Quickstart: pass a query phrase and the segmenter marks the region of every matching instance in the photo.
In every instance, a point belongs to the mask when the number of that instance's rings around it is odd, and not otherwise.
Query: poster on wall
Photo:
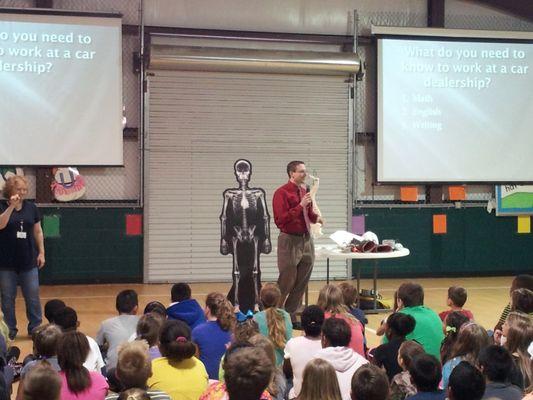
[[[533,185],[498,185],[496,188],[496,204],[497,202],[496,213],[497,216],[511,216],[529,214],[533,214]]]

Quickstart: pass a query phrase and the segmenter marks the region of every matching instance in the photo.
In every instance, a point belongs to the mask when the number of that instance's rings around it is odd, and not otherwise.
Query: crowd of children
[[[16,400],[199,400],[288,400],[420,400],[433,399],[468,400],[495,399],[508,400],[533,399],[533,275],[520,275],[513,280],[509,302],[494,329],[486,329],[475,321],[474,314],[463,308],[467,300],[466,289],[455,286],[448,289],[447,304],[449,309],[438,314],[424,305],[424,289],[415,282],[401,283],[395,294],[395,308],[377,331],[383,336],[381,345],[368,349],[365,333],[366,317],[357,306],[357,293],[351,284],[327,285],[320,290],[317,305],[306,306],[301,315],[302,334],[294,332],[291,317],[280,305],[280,291],[276,284],[265,284],[260,293],[262,310],[254,314],[238,312],[223,294],[214,292],[207,295],[204,308],[193,298],[189,285],[182,283],[172,286],[170,306],[166,307],[158,302],[150,302],[140,316],[137,292],[130,290],[121,291],[116,298],[117,315],[102,322],[95,340],[81,332],[76,311],[59,299],[50,300],[45,306],[45,315],[49,322],[33,331],[33,353],[25,357],[19,370],[13,362],[16,352],[0,327],[0,400],[9,399],[13,375],[20,376]]]

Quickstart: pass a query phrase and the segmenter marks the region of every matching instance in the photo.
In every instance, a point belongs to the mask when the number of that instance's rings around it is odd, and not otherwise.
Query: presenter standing
[[[311,196],[305,185],[305,180],[307,173],[305,164],[301,161],[291,161],[287,166],[288,182],[276,190],[273,197],[273,204],[274,220],[280,231],[277,250],[279,274],[278,283],[281,292],[280,307],[284,307],[287,312],[291,314],[291,318],[295,322],[295,314],[302,301],[303,294],[310,278],[314,261],[314,246],[310,231],[310,223],[323,223],[322,219],[313,211]]]
[[[20,176],[13,176],[7,180],[2,193],[8,201],[0,202],[0,284],[2,307],[5,321],[9,328],[9,338],[14,339],[18,333],[15,309],[15,302],[17,291],[17,285],[21,286],[26,305],[26,314],[29,322],[27,329],[29,335],[42,321],[42,314],[39,293],[39,283],[38,270],[44,266],[45,262],[44,237],[40,222],[41,216],[35,204],[24,199],[29,191],[26,179]]]

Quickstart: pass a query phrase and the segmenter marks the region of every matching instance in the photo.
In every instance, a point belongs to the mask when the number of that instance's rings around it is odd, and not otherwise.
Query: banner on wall
[[[497,216],[511,216],[529,214],[533,214],[533,185],[498,185],[496,188],[496,204],[497,202],[496,213]]]

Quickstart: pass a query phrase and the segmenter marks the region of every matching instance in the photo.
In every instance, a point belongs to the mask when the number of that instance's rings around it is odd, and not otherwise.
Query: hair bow
[[[456,333],[457,331],[456,327],[448,326],[446,326],[445,331],[446,329],[446,333],[447,333],[451,332]]]
[[[252,311],[250,310],[245,314],[240,311],[239,310],[236,314],[236,318],[238,322],[244,322],[249,319],[252,319],[254,315]]]

